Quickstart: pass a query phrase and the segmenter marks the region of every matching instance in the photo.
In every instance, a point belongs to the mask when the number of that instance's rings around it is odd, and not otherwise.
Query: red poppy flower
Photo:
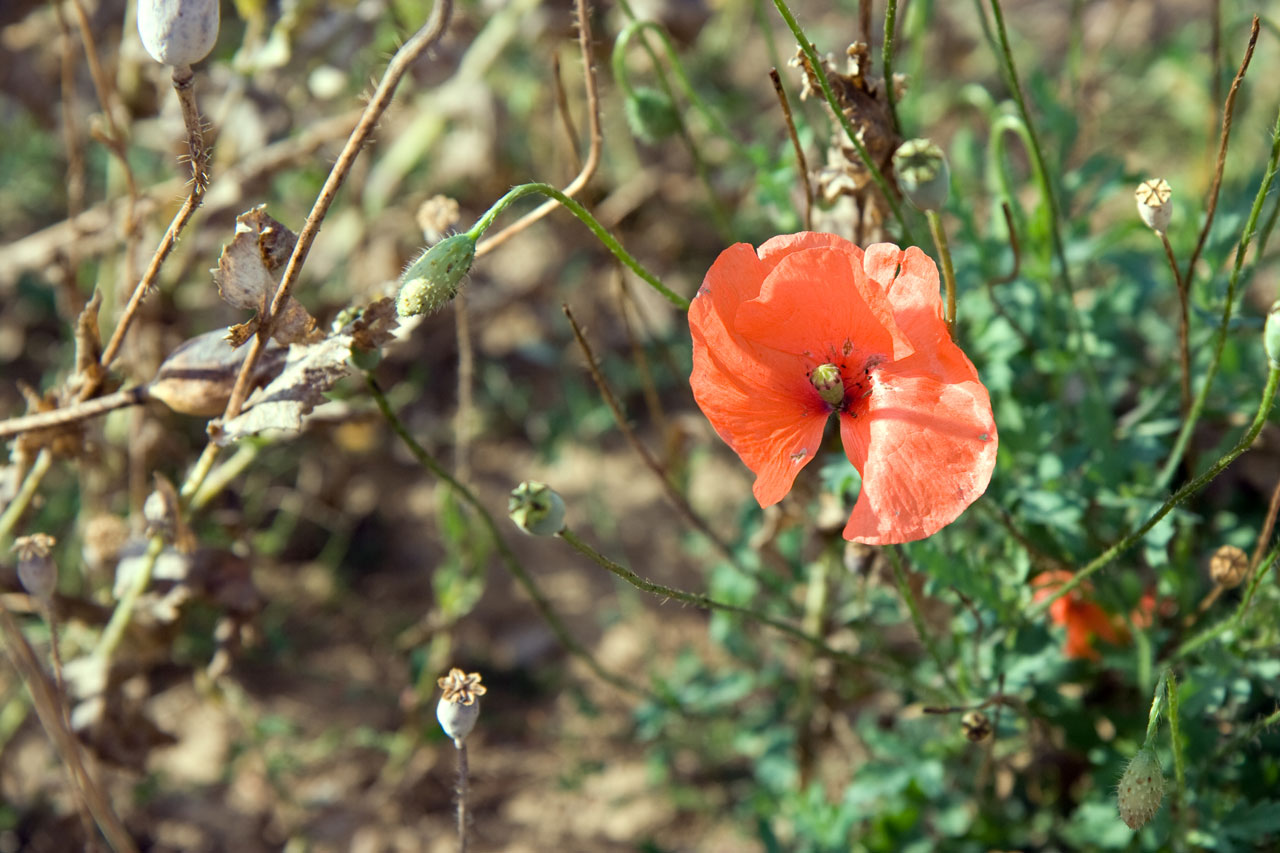
[[[1051,603],[1048,613],[1053,622],[1066,627],[1067,635],[1063,653],[1069,658],[1099,659],[1100,655],[1092,643],[1097,638],[1114,645],[1125,641],[1127,633],[1117,628],[1115,621],[1100,605],[1088,598],[1092,588],[1086,583]],[[1055,570],[1042,573],[1032,579],[1035,601],[1040,601],[1050,596],[1073,576],[1070,571]]]
[[[797,473],[817,455],[828,416],[835,411],[845,452],[862,476],[861,492],[843,533],[846,539],[871,544],[901,543],[927,537],[957,518],[987,487],[996,458],[997,433],[987,392],[968,357],[953,343],[943,320],[937,268],[922,250],[878,243],[864,250],[835,235],[805,232],[771,238],[756,251],[748,243],[731,246],[715,260],[689,310],[693,347],[692,389],[695,399],[716,430],[756,476],[753,492],[762,507],[776,503],[789,491]]]

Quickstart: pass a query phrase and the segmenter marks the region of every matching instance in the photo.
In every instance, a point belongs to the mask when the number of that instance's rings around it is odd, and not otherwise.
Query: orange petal
[[[932,352],[942,341],[951,344],[951,338],[944,322],[938,270],[932,259],[917,247],[910,247],[904,251],[889,242],[869,246],[865,253],[864,268],[867,274],[884,288],[892,306],[896,322],[915,351]],[[895,359],[910,353],[895,353]]]
[[[866,410],[857,415],[841,414],[841,433],[848,456],[862,474],[862,489],[843,534],[846,539],[871,544],[903,543],[927,537],[951,522],[985,491],[995,464],[998,441],[988,395],[969,365],[970,378],[959,382],[954,375],[941,379],[926,368],[933,359],[925,353],[884,365],[872,375],[875,382]],[[947,373],[964,373],[954,364]]]
[[[861,275],[854,256],[844,251],[818,248],[794,252],[781,259],[762,284],[759,297],[740,306],[733,328],[745,338],[771,348],[810,359],[814,364],[832,361],[861,364],[869,355],[886,355],[892,351],[892,336],[885,323],[893,324],[891,310],[885,297]]]

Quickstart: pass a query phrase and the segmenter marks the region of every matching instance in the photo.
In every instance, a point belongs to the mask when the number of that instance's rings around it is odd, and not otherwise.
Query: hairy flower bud
[[[949,193],[949,168],[942,150],[929,139],[913,139],[905,142],[893,154],[893,165],[898,184],[906,198],[917,208],[923,210],[940,210],[945,203]]]
[[[1264,329],[1264,347],[1270,364],[1273,369],[1280,369],[1280,299],[1272,304],[1266,319]]]
[[[474,261],[476,241],[464,232],[444,239],[430,248],[408,266],[402,276],[396,307],[400,318],[433,313],[456,297],[461,281]]]
[[[1230,545],[1224,545],[1213,554],[1210,560],[1210,574],[1213,581],[1218,585],[1224,588],[1233,588],[1240,585],[1248,575],[1250,562],[1246,553],[1240,548]]]
[[[57,567],[51,555],[51,549],[57,542],[53,536],[43,533],[37,533],[28,536],[18,537],[15,541],[12,550],[17,554],[18,560],[17,570],[20,582],[28,594],[46,604],[50,602],[57,585]]]
[[[1126,767],[1118,785],[1117,800],[1120,816],[1129,827],[1136,830],[1146,824],[1158,810],[1163,796],[1164,786],[1163,772],[1154,750],[1149,747],[1143,747]]]
[[[437,718],[442,728],[453,740],[457,748],[461,748],[466,737],[472,730],[478,718],[479,710],[478,697],[488,691],[482,683],[480,673],[467,673],[455,667],[451,669],[448,675],[437,679],[438,686],[442,688],[443,694],[437,705]]]
[[[633,134],[644,142],[652,144],[668,137],[677,131],[680,125],[679,115],[671,99],[662,91],[649,87],[637,87],[627,95],[624,106],[627,122]]]
[[[219,0],[139,0],[137,19],[139,32],[145,49],[158,62],[174,67],[189,66],[205,58],[213,48],[219,31]]]
[[[1171,219],[1172,209],[1170,202],[1172,193],[1170,185],[1163,179],[1149,179],[1138,186],[1135,192],[1135,197],[1139,214],[1143,222],[1150,228],[1159,233],[1164,233]]]
[[[545,484],[534,481],[524,481],[510,495],[508,508],[510,517],[522,530],[533,535],[544,536],[553,536],[561,532],[565,526],[565,506],[563,500],[555,491]]]

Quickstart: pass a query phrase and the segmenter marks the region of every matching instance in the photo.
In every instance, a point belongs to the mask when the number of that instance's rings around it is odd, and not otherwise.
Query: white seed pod
[[[13,548],[18,557],[18,576],[23,587],[30,595],[46,604],[51,601],[57,585],[57,567],[51,555],[51,549],[56,543],[56,539],[48,534],[37,533],[28,536],[18,537],[15,541]]]
[[[469,705],[442,698],[437,705],[436,713],[438,721],[445,732],[454,742],[457,748],[461,748],[464,740],[474,727],[479,715],[479,699],[473,699]]]
[[[1171,219],[1172,212],[1171,201],[1172,189],[1165,179],[1149,179],[1138,186],[1134,193],[1140,218],[1150,228],[1159,233],[1164,233]]]
[[[175,67],[192,65],[206,57],[216,42],[220,21],[218,0],[139,0],[137,20],[139,32],[145,49],[158,62]]]

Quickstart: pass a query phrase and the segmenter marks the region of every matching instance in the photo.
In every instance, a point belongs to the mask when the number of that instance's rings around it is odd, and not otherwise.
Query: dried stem
[[[0,605],[0,631],[4,637],[6,651],[16,670],[21,674],[30,694],[38,717],[63,763],[67,765],[79,791],[95,821],[110,845],[118,853],[136,853],[138,848],[116,815],[108,799],[87,770],[83,762],[78,741],[66,722],[65,711],[57,694],[50,685],[48,679],[35,654],[6,608]]]
[[[1219,147],[1214,176],[1210,190],[1205,219],[1194,249],[1188,261],[1183,278],[1188,287],[1193,279],[1195,267],[1205,244],[1215,216],[1224,170],[1236,98],[1251,60],[1260,32],[1259,18],[1255,15],[1252,22],[1250,36],[1244,56],[1228,93],[1224,106]]]
[[[565,196],[572,197],[585,187],[599,167],[603,140],[596,72],[592,47],[592,34],[587,0],[576,0],[577,22],[580,48],[584,65],[584,80],[589,120],[589,144],[587,156],[578,174],[562,191]],[[546,216],[560,205],[556,200],[549,200],[500,231],[478,243],[475,257],[480,257],[497,248],[506,241]]]
[[[795,154],[800,183],[803,190],[805,204],[803,221],[805,230],[811,229],[812,219],[813,191],[808,175],[807,161],[798,136],[789,102],[777,68],[771,68],[769,75],[778,98],[788,132]]]
[[[149,397],[146,385],[140,385],[79,403],[49,411],[11,418],[0,422],[0,441],[25,432],[66,425],[101,415],[116,409],[144,403]]]
[[[569,153],[573,160],[575,170],[581,172],[583,164],[582,156],[578,150],[578,133],[569,108],[567,96],[564,85],[559,54],[552,52],[552,72],[557,112],[560,117],[568,142]]]
[[[61,37],[61,106],[63,122],[63,133],[68,161],[66,182],[68,218],[73,218],[83,210],[85,198],[85,170],[84,151],[80,141],[75,113],[75,66],[73,52],[73,37],[61,2],[53,2],[53,6]],[[74,258],[69,265],[74,267]]]
[[[686,499],[674,486],[662,465],[639,439],[628,422],[617,399],[600,370],[591,347],[568,306],[562,304],[562,309],[571,326],[576,341],[583,353],[590,376],[611,412],[618,427],[627,442],[658,480],[668,500],[685,521],[707,538],[725,558],[732,562],[736,562],[730,545],[710,528],[706,521],[695,512]]]
[[[468,834],[467,830],[468,818],[469,768],[467,747],[464,740],[457,746],[457,781],[456,785],[457,803],[457,828],[459,853],[467,853],[468,845]]]
[[[304,263],[326,215],[355,160],[373,132],[380,118],[391,102],[400,81],[411,65],[442,36],[451,16],[454,0],[437,0],[427,21],[394,55],[363,113],[359,123],[348,139],[330,172],[301,230],[270,305],[262,314],[258,334],[251,340],[222,419],[228,421],[239,414],[249,391],[254,369],[264,346],[269,339],[275,322],[298,280]]]
[[[1278,480],[1270,499],[1267,515],[1262,529],[1259,534],[1250,563],[1251,568],[1257,567],[1270,542],[1280,506],[1280,480]]]

